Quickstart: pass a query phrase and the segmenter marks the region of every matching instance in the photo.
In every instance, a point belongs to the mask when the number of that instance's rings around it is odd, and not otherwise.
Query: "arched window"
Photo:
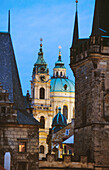
[[[34,87],[33,89],[33,100],[34,98]]]
[[[4,156],[4,168],[8,170],[10,170],[11,164],[11,156],[10,152],[6,152]]]
[[[56,106],[56,115],[58,112],[58,106]]]
[[[40,88],[40,99],[45,99],[45,89],[44,88]]]
[[[60,76],[62,77],[62,72],[60,72]]]
[[[44,129],[45,127],[45,120],[44,116],[41,116],[40,121],[40,125],[41,123],[40,128]]]
[[[58,77],[58,72],[56,72],[56,77]]]
[[[39,153],[45,154],[44,153],[44,146],[42,144],[40,147]]]
[[[67,120],[68,118],[68,107],[64,105],[63,108],[63,114],[66,118]]]

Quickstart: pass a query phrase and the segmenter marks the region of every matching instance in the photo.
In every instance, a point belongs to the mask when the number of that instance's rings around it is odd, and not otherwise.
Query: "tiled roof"
[[[32,114],[26,112],[26,110],[18,110],[17,113],[17,118],[18,124],[23,124],[36,125],[36,124],[39,125],[41,124],[34,118]]]
[[[24,109],[25,106],[24,103],[22,92],[20,81],[17,68],[14,52],[10,35],[9,33],[0,33],[0,81],[3,87],[3,89],[8,90],[9,94],[9,100],[14,103],[15,108],[19,109],[20,108]]]
[[[28,113],[25,106],[24,99],[22,92],[19,76],[17,68],[17,66],[16,62],[13,48],[10,34],[8,33],[0,33],[0,81],[3,87],[3,89],[7,90],[9,94],[9,98],[10,102],[14,103],[14,109],[18,110],[17,111],[17,120],[19,124],[28,124],[37,125],[40,123],[31,115],[33,114]]]

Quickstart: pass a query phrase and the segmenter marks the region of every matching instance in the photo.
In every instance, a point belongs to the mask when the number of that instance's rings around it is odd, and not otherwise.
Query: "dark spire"
[[[73,45],[72,43],[73,47],[76,43],[79,37],[78,24],[78,15],[77,6],[78,0],[76,0],[76,8],[75,21],[74,29],[73,38],[73,43],[72,41]]]
[[[8,12],[8,33],[10,33],[10,9]]]
[[[108,23],[109,17],[109,0],[96,0],[95,3],[94,19],[93,20],[92,35],[98,36],[103,35],[109,35],[109,21]]]

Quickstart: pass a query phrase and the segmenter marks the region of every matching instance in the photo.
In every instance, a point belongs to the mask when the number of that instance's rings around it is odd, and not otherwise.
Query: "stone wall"
[[[76,81],[75,88],[76,88],[75,95],[76,104],[75,109],[75,116],[76,114],[75,121],[75,143],[74,147],[75,159],[76,161],[80,161],[80,157],[83,155],[88,157],[88,161],[95,162],[96,166],[107,167],[109,168],[109,114],[109,101],[108,82],[109,84],[108,75],[109,77],[107,69],[108,67],[108,60],[102,58],[105,57],[100,54],[95,54],[90,53],[88,57],[84,60],[75,65],[72,66],[72,70],[74,71]]]
[[[19,170],[19,163],[25,163],[26,165],[26,170],[30,170],[30,169],[34,170],[38,170],[38,165],[39,155],[38,150],[39,138],[38,129],[36,126],[30,125],[24,125],[6,124],[0,124],[0,163],[3,167],[4,165],[4,158],[5,152],[10,152],[11,156],[11,170]],[[23,153],[19,153],[18,146],[20,142],[26,142],[26,151]]]
[[[87,161],[87,157],[81,157],[81,161],[79,162],[74,162],[72,161],[72,157],[70,156],[65,155],[63,159],[56,160],[54,155],[47,155],[47,157],[46,161],[43,160],[39,162],[39,169],[42,170],[79,170],[81,169],[86,170],[84,169],[89,170],[94,169],[94,164],[92,163],[88,163]]]

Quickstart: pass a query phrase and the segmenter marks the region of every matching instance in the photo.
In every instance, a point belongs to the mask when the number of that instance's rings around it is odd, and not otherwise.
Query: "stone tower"
[[[48,150],[48,146],[46,142],[46,139],[49,132],[49,128],[51,128],[52,120],[53,116],[53,112],[52,108],[50,104],[50,84],[49,73],[49,69],[47,68],[47,64],[44,59],[43,55],[42,46],[42,41],[40,45],[40,50],[38,54],[38,58],[35,64],[34,65],[32,76],[31,87],[31,92],[33,108],[33,114],[34,116],[41,124],[39,131],[39,156],[40,160],[41,158],[46,156]]]
[[[80,156],[87,156],[89,162],[95,162],[95,166],[105,168],[109,168],[109,21],[108,23],[109,17],[109,0],[96,0],[92,31],[91,36],[87,39],[79,39],[78,22],[78,13],[76,9],[74,32],[73,37],[73,42],[70,51],[70,66],[75,76],[75,103],[76,101],[75,108],[75,144],[74,148],[75,156],[75,161],[79,161]]]

